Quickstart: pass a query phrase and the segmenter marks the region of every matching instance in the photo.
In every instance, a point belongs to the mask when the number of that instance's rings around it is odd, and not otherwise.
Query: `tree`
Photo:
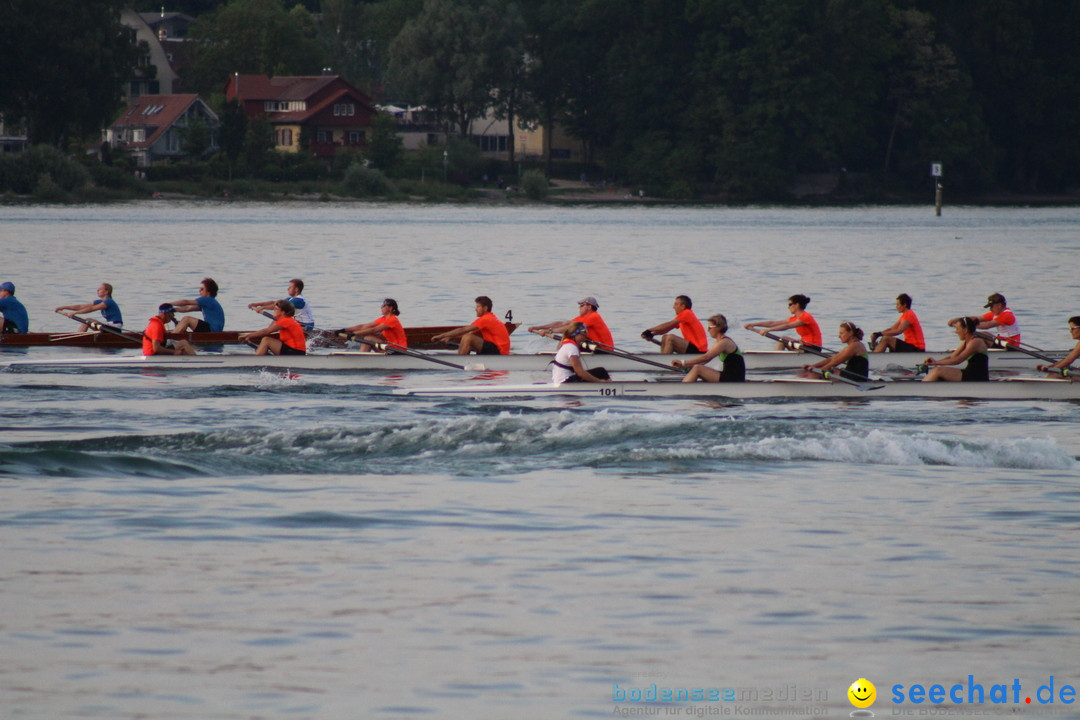
[[[231,181],[234,166],[235,166],[244,148],[244,144],[247,133],[247,118],[242,106],[238,100],[232,99],[223,103],[218,114],[220,119],[219,138],[219,143],[227,162],[229,178]]]
[[[372,126],[372,135],[364,154],[378,170],[391,174],[400,161],[402,150],[402,139],[397,133],[397,124],[394,118],[387,113],[379,112],[374,116]]]
[[[248,123],[243,145],[242,158],[244,167],[249,177],[255,177],[261,174],[275,146],[274,142],[273,127],[266,115],[259,115]]]
[[[24,118],[29,141],[65,147],[71,135],[96,134],[111,121],[120,104],[123,84],[131,75],[138,58],[133,33],[118,21],[123,0],[6,0],[4,12],[4,29],[0,34],[0,112],[14,122]]]
[[[193,116],[188,119],[186,127],[182,128],[179,132],[182,140],[184,152],[193,159],[200,159],[211,146],[211,132],[206,119],[200,116]]]
[[[312,17],[304,7],[298,5],[290,12],[286,12],[280,0],[234,0],[197,20],[190,29],[191,65],[187,77],[195,91],[208,95],[221,89],[232,74],[301,75],[318,74],[324,65]]]
[[[471,121],[484,115],[493,102],[493,92],[506,72],[503,48],[516,41],[508,29],[516,26],[506,20],[499,0],[425,0],[422,13],[407,23],[391,45],[390,77],[395,95],[402,95],[439,113],[443,119],[457,126],[462,137],[468,137]]]

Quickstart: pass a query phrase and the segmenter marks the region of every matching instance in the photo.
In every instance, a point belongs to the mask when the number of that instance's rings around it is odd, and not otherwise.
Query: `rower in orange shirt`
[[[508,355],[510,351],[510,337],[505,325],[492,312],[493,303],[488,296],[480,296],[475,299],[476,320],[471,324],[436,335],[431,340],[435,342],[445,342],[461,337],[458,349],[459,356],[475,352],[480,355]]]
[[[745,324],[744,328],[761,334],[791,329],[795,329],[799,335],[802,343],[820,348],[823,342],[820,328],[816,320],[806,309],[810,301],[810,297],[800,294],[795,294],[788,299],[788,308],[793,314],[788,320],[766,321]],[[794,341],[784,339],[788,341],[778,343],[778,349],[790,349]]]
[[[902,293],[896,299],[896,310],[901,314],[899,319],[892,326],[874,335],[882,337],[874,347],[872,352],[879,353],[888,350],[892,352],[925,352],[925,340],[919,319],[911,308],[912,300],[908,294]],[[903,333],[903,339],[897,337]]]
[[[997,328],[997,340],[999,345],[1021,345],[1021,333],[1014,313],[1008,308],[1005,297],[1000,293],[994,293],[988,297],[988,301],[984,307],[990,311],[978,317],[978,330],[986,330]],[[947,324],[955,327],[961,318],[953,318]]]
[[[598,311],[598,300],[591,295],[578,302],[579,315],[566,323],[558,321],[542,325],[530,327],[529,332],[550,336],[556,333],[564,335],[579,322],[585,325],[589,341],[610,348],[615,347],[611,332]]]
[[[665,354],[680,353],[700,354],[708,351],[708,340],[704,328],[692,310],[692,301],[687,295],[676,296],[673,307],[676,314],[674,318],[642,332],[642,337],[647,340],[652,340],[654,335],[668,332],[678,327],[682,335],[681,338],[673,334],[664,334],[661,338],[661,353]]]
[[[370,351],[374,343],[385,342],[402,347],[407,347],[407,338],[403,327],[399,319],[400,311],[396,300],[387,297],[383,302],[381,308],[381,317],[371,322],[341,329],[339,333],[349,333],[361,337],[361,351]]]
[[[157,355],[196,355],[195,349],[185,340],[179,340],[172,343],[166,342],[166,327],[165,323],[174,321],[176,311],[173,305],[169,303],[164,303],[159,306],[157,314],[151,318],[143,333],[143,355],[147,357]]]
[[[277,355],[306,355],[306,335],[302,326],[294,319],[295,308],[288,300],[277,300],[274,306],[274,319],[265,329],[239,335],[240,341],[251,341],[262,338],[254,354],[258,355],[265,355],[269,353]],[[271,337],[272,333],[277,333],[278,337]]]

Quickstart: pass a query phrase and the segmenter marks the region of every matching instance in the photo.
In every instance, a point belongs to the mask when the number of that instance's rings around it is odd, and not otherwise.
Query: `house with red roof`
[[[105,130],[105,139],[112,149],[130,152],[139,166],[148,166],[157,160],[185,157],[188,153],[184,140],[184,133],[193,119],[200,118],[205,122],[210,132],[209,150],[216,150],[219,118],[207,104],[196,94],[175,95],[145,95],[135,98],[117,120]]]
[[[370,97],[337,75],[305,76],[286,76],[246,75],[237,73],[231,77],[225,87],[226,98],[239,100],[249,120],[264,114],[273,126],[276,149],[283,152],[297,152],[301,150],[301,134],[308,151],[317,156],[330,157],[341,147],[365,147],[376,110]]]

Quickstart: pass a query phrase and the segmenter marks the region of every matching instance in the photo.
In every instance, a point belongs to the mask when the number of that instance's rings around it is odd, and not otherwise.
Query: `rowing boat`
[[[301,356],[256,356],[250,353],[204,354],[185,356],[100,355],[57,358],[22,358],[7,364],[11,370],[86,369],[86,370],[140,367],[158,367],[168,369],[230,369],[261,368],[332,372],[446,370],[443,366],[423,357],[393,353],[348,351],[332,351]],[[493,371],[546,371],[554,353],[466,356],[443,352],[429,354],[430,358],[464,364],[467,369]],[[661,372],[653,363],[669,366],[673,359],[685,360],[693,356],[646,353],[637,356],[644,363],[627,356],[582,354],[587,366],[602,366],[612,372]],[[787,351],[763,351],[745,353],[747,369],[754,372],[788,371],[800,368],[809,360],[805,354]],[[992,350],[990,364],[994,372],[1031,371],[1040,361],[1022,353]],[[912,369],[925,355],[883,353],[870,355],[873,372]],[[948,353],[929,353],[933,357],[945,357]]]
[[[7,334],[0,335],[0,348],[51,347],[116,348],[135,348],[141,346],[141,338],[122,335],[109,332],[61,333],[41,333]],[[240,345],[245,344],[237,337],[243,333],[254,332],[249,330],[199,333],[171,333],[167,336],[169,340],[187,340],[193,344],[202,346],[223,345]],[[429,326],[425,327],[404,328],[410,348],[445,348],[445,346],[430,342],[433,336],[453,329],[459,326]],[[505,325],[511,334],[521,323],[507,323]]]
[[[715,400],[814,399],[927,399],[1080,401],[1080,383],[1067,380],[1038,378],[993,380],[986,382],[924,382],[898,381],[858,386],[818,379],[784,378],[747,381],[743,383],[690,383],[654,381],[512,385],[468,385],[422,388],[397,388],[393,393],[406,396],[527,399],[554,396],[616,398],[685,397]]]

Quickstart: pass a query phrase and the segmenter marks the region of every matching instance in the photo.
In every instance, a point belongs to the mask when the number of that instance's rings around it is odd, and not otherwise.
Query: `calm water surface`
[[[686,400],[491,401],[416,399],[388,395],[390,388],[462,381],[454,372],[290,375],[241,372],[0,373],[0,718],[101,718],[618,717],[631,708],[666,715],[848,716],[847,686],[862,676],[877,684],[876,716],[893,715],[892,685],[1023,684],[1021,702],[983,706],[948,703],[950,712],[1080,717],[1071,705],[1037,703],[1039,685],[1080,685],[1080,540],[1080,406],[1069,403],[853,402],[716,404]],[[384,295],[399,299],[406,325],[466,323],[478,293],[528,325],[571,317],[580,296],[596,295],[620,345],[643,350],[639,330],[669,318],[672,296],[690,294],[701,316],[723,311],[733,323],[784,316],[786,296],[802,291],[828,334],[849,318],[871,331],[893,323],[895,295],[911,293],[934,348],[955,343],[944,320],[979,309],[991,291],[1005,293],[1032,345],[1066,347],[1066,317],[1080,313],[1074,261],[1080,248],[1080,215],[1075,210],[947,208],[943,219],[924,208],[813,209],[523,208],[137,203],[112,207],[0,207],[0,279],[15,281],[34,329],[73,330],[52,307],[90,299],[100,281],[112,282],[130,327],[141,327],[160,301],[192,297],[206,274],[219,280],[230,329],[262,325],[245,304],[280,295],[289,277],[304,277],[320,324],[332,327],[372,320]],[[627,704],[616,697],[658,688],[736,688],[739,701]],[[732,335],[746,349],[766,346],[758,337],[740,330]],[[514,336],[517,350],[542,349],[546,340]],[[88,351],[28,350],[60,356]]]

